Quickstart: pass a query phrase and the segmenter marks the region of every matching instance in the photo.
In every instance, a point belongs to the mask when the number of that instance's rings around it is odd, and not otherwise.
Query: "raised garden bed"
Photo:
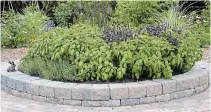
[[[204,62],[197,62],[193,68],[189,71],[183,74],[173,76],[172,80],[159,79],[142,81],[137,82],[123,83],[96,84],[69,83],[54,81],[43,79],[18,72],[7,72],[6,69],[9,65],[8,63],[2,62],[1,83],[1,89],[6,92],[13,95],[27,98],[40,101],[62,104],[65,104],[81,106],[100,106],[104,107],[134,105],[148,103],[167,101],[184,97],[188,97],[195,94],[199,93],[205,90],[209,87],[209,64]]]

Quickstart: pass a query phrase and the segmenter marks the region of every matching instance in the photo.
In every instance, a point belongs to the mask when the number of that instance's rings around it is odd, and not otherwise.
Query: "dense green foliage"
[[[113,15],[112,14],[111,24],[114,25],[132,26],[138,26],[140,24],[148,24],[155,23],[155,14],[159,12],[159,10],[157,9],[161,8],[162,5],[158,2],[144,1],[118,1],[117,3],[117,7]]]
[[[19,47],[27,46],[41,34],[44,32],[45,32],[45,24],[49,19],[48,17],[43,14],[43,12],[36,10],[36,8],[32,6],[31,7],[27,7],[23,12],[23,14],[16,14],[13,12],[4,12],[3,15],[4,15],[2,18],[2,32],[1,36],[2,40],[1,46],[6,47],[14,48]]]
[[[72,2],[72,1],[70,2],[64,2],[60,3],[57,7],[56,6],[54,10],[53,10],[55,18],[55,22],[59,25],[57,26],[67,27],[71,24],[73,23],[74,16],[75,18],[76,16],[76,15],[74,11],[74,8],[76,4],[76,2]]]
[[[167,79],[171,79],[173,70],[175,71],[184,72],[190,69],[194,64],[201,56],[201,51],[197,43],[198,41],[194,38],[190,37],[184,40],[181,40],[181,45],[177,47],[170,45],[165,38],[157,38],[148,36],[140,35],[136,38],[131,40],[119,42],[115,42],[105,43],[102,38],[102,33],[99,28],[90,26],[85,24],[78,24],[72,26],[70,30],[66,29],[58,28],[52,30],[48,32],[43,35],[41,40],[35,45],[26,58],[22,61],[21,66],[21,70],[28,73],[32,75],[37,74],[29,70],[33,70],[38,67],[38,71],[42,71],[38,75],[45,78],[56,80],[84,81],[89,80],[93,80],[112,81],[116,79],[120,80],[127,77],[127,78],[138,79],[145,77],[150,78],[158,78],[162,77]],[[62,71],[64,70],[59,68],[62,66],[63,61],[68,62],[70,69],[74,68],[75,71],[67,71],[61,74],[56,74],[50,77],[49,75],[52,69],[59,69]],[[62,65],[55,66],[49,65],[45,70],[39,69],[40,63],[34,63],[37,57],[41,57],[40,59],[45,61],[42,63],[48,63],[57,62]],[[63,74],[69,72],[71,78],[65,74]],[[43,72],[47,69],[48,73]],[[28,66],[28,63],[32,65]]]

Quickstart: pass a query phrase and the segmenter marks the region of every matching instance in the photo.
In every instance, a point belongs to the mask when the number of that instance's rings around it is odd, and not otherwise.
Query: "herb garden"
[[[149,79],[157,79],[161,78],[168,79],[172,79],[172,76],[189,71],[202,56],[202,49],[200,48],[210,44],[210,1],[203,1],[205,7],[200,10],[190,10],[190,7],[198,2],[189,3],[176,1],[172,2],[154,1],[133,1],[135,2],[123,1],[72,1],[55,2],[42,2],[42,8],[38,2],[29,2],[22,11],[14,10],[9,3],[1,3],[5,8],[8,4],[9,10],[2,11],[1,28],[1,47],[6,48],[10,48],[29,47],[30,49],[28,53],[20,62],[18,66],[18,70],[29,75],[36,76],[46,79],[60,81],[83,82],[90,81],[111,82],[128,80],[133,81]]]

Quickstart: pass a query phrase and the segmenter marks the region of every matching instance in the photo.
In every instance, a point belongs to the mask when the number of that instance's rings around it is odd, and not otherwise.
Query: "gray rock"
[[[91,100],[109,100],[110,98],[110,93],[108,84],[94,84],[91,88]]]
[[[79,84],[75,86],[72,88],[72,99],[81,100],[91,100],[91,88],[93,84]]]
[[[111,99],[127,99],[128,97],[128,87],[126,85],[122,84],[109,84],[110,91],[111,95]]]

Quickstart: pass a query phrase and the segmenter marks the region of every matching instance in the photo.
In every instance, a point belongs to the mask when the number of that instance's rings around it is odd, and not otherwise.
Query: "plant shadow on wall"
[[[134,81],[146,79],[153,79],[160,78],[171,79],[175,73],[182,73],[188,71],[194,66],[195,62],[201,59],[202,53],[200,46],[201,46],[201,41],[196,34],[192,33],[195,29],[191,29],[193,21],[187,21],[187,18],[183,18],[185,13],[178,8],[180,8],[177,3],[172,3],[168,2],[160,6],[159,2],[139,1],[131,2],[126,5],[127,2],[118,1],[115,9],[107,19],[106,23],[103,15],[105,11],[100,12],[99,16],[94,16],[85,11],[86,13],[80,13],[76,22],[67,28],[57,27],[44,33],[37,39],[27,55],[21,62],[18,69],[23,72],[31,75],[53,80],[78,82],[93,81],[115,82],[115,81],[128,79]],[[144,14],[150,13],[148,9],[143,8],[133,9],[138,4],[144,4],[145,2],[149,4],[163,16],[159,16],[151,14],[141,21],[136,18],[143,18]],[[94,5],[101,6],[96,2],[88,2],[86,7],[88,9]],[[131,8],[129,13],[119,10],[123,8]],[[136,14],[132,17],[137,20],[132,21],[129,14]],[[161,10],[164,5],[167,9],[165,11]],[[133,13],[133,10],[138,10],[137,13]],[[153,20],[148,23],[148,19]],[[84,5],[82,9],[86,9]],[[122,18],[121,14],[125,14]],[[106,3],[108,2],[104,2],[106,7]]]

